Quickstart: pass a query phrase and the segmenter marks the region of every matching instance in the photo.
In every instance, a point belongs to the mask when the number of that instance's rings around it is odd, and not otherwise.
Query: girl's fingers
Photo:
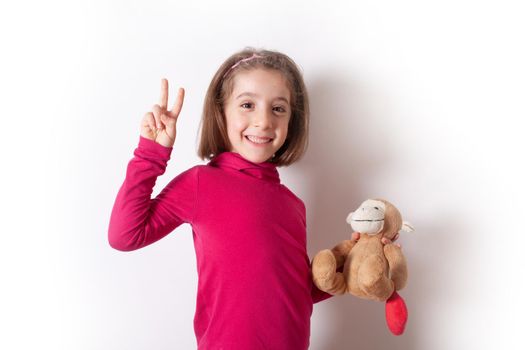
[[[178,93],[172,110],[170,112],[171,116],[177,118],[182,108],[184,99],[185,91],[182,87],[178,89]]]
[[[393,243],[393,241],[387,238],[382,238],[382,240],[381,240],[384,245],[391,244],[393,244],[399,248],[401,248],[401,245],[397,243]]]
[[[163,111],[160,106],[156,104],[152,107],[152,111],[154,116],[155,124],[158,129],[161,129],[163,125],[160,117],[163,112]]]
[[[144,116],[143,120],[141,124],[141,128],[145,131],[149,138],[154,138],[156,133],[155,120],[153,114],[154,113],[149,112],[144,115]]]
[[[149,112],[148,115],[148,124],[152,132],[156,133],[157,128],[156,127],[155,119],[153,113]]]
[[[162,114],[161,116],[161,120],[164,125],[167,126],[174,126],[175,122],[176,124],[176,119],[166,114]]]
[[[161,108],[165,109],[167,108],[168,96],[168,83],[167,79],[163,78],[162,80],[161,78],[161,88],[160,99],[159,104]]]

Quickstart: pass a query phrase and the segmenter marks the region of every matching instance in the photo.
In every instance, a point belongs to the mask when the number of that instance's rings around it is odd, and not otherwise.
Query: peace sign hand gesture
[[[179,88],[176,100],[172,110],[170,111],[167,110],[168,96],[168,80],[163,78],[161,81],[161,88],[160,103],[152,106],[152,111],[145,114],[142,120],[140,128],[140,134],[145,138],[152,140],[165,147],[171,147],[174,145],[176,137],[176,123],[183,104],[185,90],[183,88]]]

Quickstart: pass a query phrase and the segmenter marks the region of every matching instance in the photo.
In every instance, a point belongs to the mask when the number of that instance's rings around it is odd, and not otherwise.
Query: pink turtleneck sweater
[[[117,195],[111,215],[108,233],[109,243],[113,248],[124,251],[136,250],[161,239],[183,223],[188,223],[192,227],[198,273],[198,285],[194,328],[199,350],[258,350],[297,350],[309,348],[310,320],[314,303],[332,297],[316,288],[311,279],[311,265],[306,248],[306,220],[304,203],[281,183],[275,163],[252,163],[237,153],[225,152],[218,155],[205,165],[197,165],[179,174],[152,200],[151,195],[158,176],[164,173],[172,150],[140,136],[139,143],[127,168],[126,177]]]

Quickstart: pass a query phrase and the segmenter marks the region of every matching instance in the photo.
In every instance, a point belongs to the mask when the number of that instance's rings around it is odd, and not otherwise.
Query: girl
[[[183,104],[184,89],[180,88],[173,108],[168,110],[168,81],[162,79],[160,103],[143,117],[138,145],[127,168],[126,178],[118,193],[111,215],[108,236],[112,248],[124,251],[136,250],[157,241],[185,222],[192,226],[198,273],[198,286],[194,326],[198,349],[254,350],[261,349],[308,349],[313,303],[332,297],[316,288],[311,279],[311,263],[307,255],[305,204],[282,183],[276,167],[289,165],[300,159],[307,147],[309,113],[308,96],[300,71],[291,58],[279,52],[247,48],[227,58],[213,78],[206,94],[200,129],[199,158],[211,160],[205,165],[197,165],[179,174],[152,200],[151,193],[158,176],[164,173],[176,138],[176,122]]]

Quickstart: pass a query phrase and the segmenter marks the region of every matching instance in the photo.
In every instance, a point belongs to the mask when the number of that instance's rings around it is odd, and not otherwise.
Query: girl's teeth
[[[253,142],[258,143],[266,143],[271,141],[271,139],[261,138],[253,136],[247,136],[248,139]]]

